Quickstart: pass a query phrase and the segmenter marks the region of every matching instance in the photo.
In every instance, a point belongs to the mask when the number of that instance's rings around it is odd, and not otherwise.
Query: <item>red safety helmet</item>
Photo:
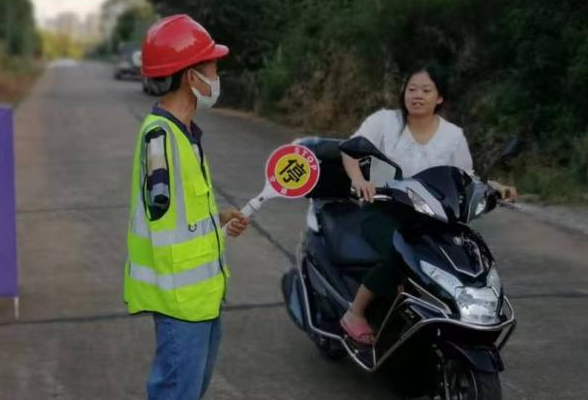
[[[202,26],[187,15],[181,14],[164,18],[156,22],[149,30],[142,46],[142,74],[149,78],[167,77],[190,66],[206,61],[218,59],[227,55],[230,50],[225,46],[216,44],[209,34]]]

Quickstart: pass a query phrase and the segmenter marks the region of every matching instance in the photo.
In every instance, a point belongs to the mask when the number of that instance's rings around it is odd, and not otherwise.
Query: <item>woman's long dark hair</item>
[[[399,102],[402,112],[404,125],[406,125],[408,116],[408,110],[405,103],[405,94],[409,80],[416,74],[422,72],[426,72],[435,84],[438,94],[445,100],[447,100],[448,92],[447,74],[446,69],[435,62],[428,62],[424,63],[418,64],[413,68],[406,74],[402,84],[400,93],[399,94]],[[442,107],[443,103],[436,105],[435,112],[439,111]]]

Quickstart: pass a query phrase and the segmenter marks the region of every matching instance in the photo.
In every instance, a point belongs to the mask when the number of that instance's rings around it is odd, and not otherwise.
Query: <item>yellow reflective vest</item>
[[[134,155],[132,189],[127,245],[128,249],[128,258],[125,266],[124,295],[130,313],[153,311],[186,321],[204,321],[219,317],[221,304],[225,291],[227,269],[224,259],[225,246],[217,206],[213,193],[210,173],[206,160],[202,160],[182,130],[173,122],[162,116],[150,114],[145,120],[139,133]],[[168,161],[170,193],[170,206],[162,217],[152,221],[147,214],[144,199],[146,195],[146,173],[144,163],[145,135],[156,126],[165,130],[165,154]]]

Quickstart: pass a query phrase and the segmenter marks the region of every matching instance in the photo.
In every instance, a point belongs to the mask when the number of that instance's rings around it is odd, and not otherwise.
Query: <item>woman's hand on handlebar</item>
[[[353,187],[356,191],[358,197],[364,200],[369,202],[373,202],[376,191],[375,186],[370,182],[364,179],[356,180],[351,183]]]
[[[502,185],[498,182],[494,181],[489,181],[488,184],[495,190],[500,193],[500,199],[504,201],[511,202],[515,202],[518,197],[518,193],[515,186]]]

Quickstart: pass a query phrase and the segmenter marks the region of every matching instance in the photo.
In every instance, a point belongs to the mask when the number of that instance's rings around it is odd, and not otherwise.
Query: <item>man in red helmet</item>
[[[204,28],[186,15],[175,15],[156,22],[149,30],[142,49],[142,74],[167,86],[168,91],[145,119],[140,130],[135,150],[128,236],[128,258],[125,268],[125,299],[130,313],[151,312],[154,318],[157,347],[147,384],[148,400],[196,400],[203,396],[210,380],[220,341],[220,308],[226,292],[226,279],[229,274],[225,258],[225,240],[221,227],[226,226],[228,235],[238,236],[247,228],[248,220],[237,210],[218,211],[212,188],[211,175],[202,145],[202,131],[193,121],[196,111],[214,106],[220,92],[220,83],[217,74],[217,60],[228,54],[228,47],[216,44]]]

